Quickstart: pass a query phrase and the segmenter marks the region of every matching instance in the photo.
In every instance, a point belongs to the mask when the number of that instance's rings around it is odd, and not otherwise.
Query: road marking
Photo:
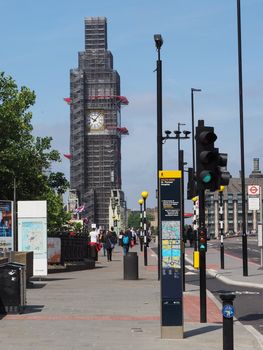
[[[256,339],[261,349],[263,350],[263,337],[261,333],[256,330],[253,326],[249,325],[244,325],[244,326]]]
[[[235,291],[235,294],[242,295],[242,294],[249,295],[259,295],[260,293],[261,292],[246,291]]]

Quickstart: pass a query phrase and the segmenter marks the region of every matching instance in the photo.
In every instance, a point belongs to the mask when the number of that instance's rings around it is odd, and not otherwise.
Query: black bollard
[[[222,313],[223,315],[223,350],[234,350],[233,323],[234,312],[233,301],[235,298],[235,294],[234,294],[230,292],[226,292],[219,295],[223,303]]]

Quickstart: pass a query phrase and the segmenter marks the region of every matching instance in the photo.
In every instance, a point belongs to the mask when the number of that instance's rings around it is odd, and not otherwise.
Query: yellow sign
[[[180,178],[182,177],[181,172],[180,170],[160,170],[159,172],[159,176],[160,180],[162,178]]]

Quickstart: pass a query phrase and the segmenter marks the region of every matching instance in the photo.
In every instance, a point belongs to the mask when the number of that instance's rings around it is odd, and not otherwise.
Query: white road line
[[[261,350],[263,350],[263,335],[254,328],[253,326],[249,325],[244,325],[247,330],[255,337],[258,343]]]

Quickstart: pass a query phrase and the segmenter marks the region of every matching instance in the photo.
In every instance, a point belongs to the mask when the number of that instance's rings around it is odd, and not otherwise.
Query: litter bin
[[[0,314],[15,313],[22,313],[25,307],[26,303],[26,272],[25,265],[17,263],[7,263],[0,265],[0,286],[1,284],[0,293]]]
[[[128,252],[124,257],[123,262],[124,280],[137,280],[138,278],[138,257],[137,252]]]

